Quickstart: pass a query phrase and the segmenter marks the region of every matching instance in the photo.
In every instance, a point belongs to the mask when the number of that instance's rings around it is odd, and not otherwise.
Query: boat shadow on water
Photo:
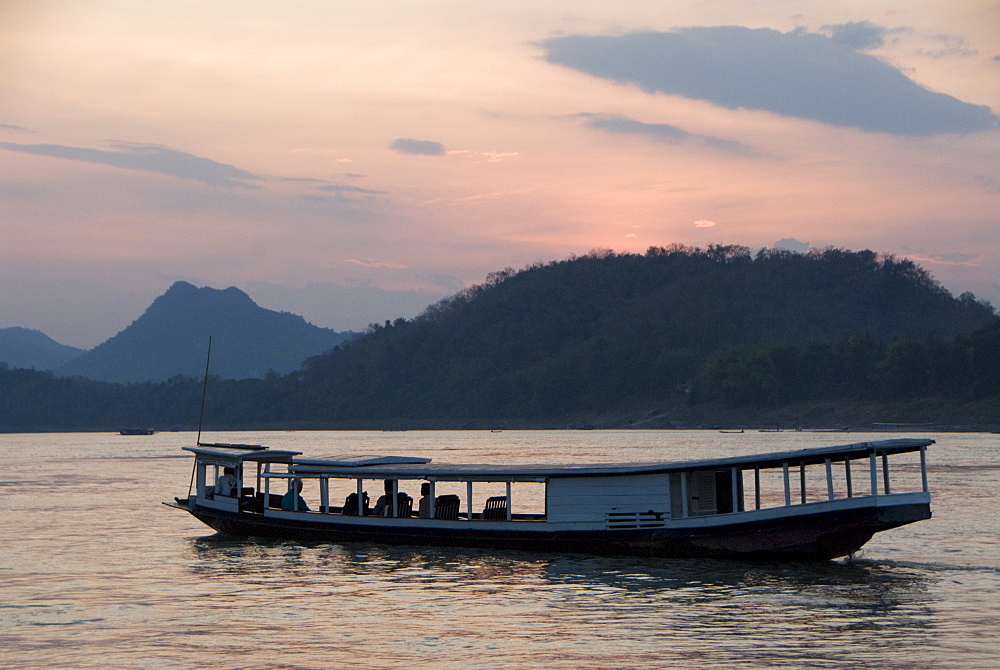
[[[293,616],[333,617],[344,611],[368,612],[415,607],[424,631],[435,636],[463,621],[488,617],[499,625],[496,635],[523,635],[515,621],[530,620],[578,640],[598,636],[645,644],[665,634],[679,636],[699,648],[714,641],[748,646],[744,651],[767,665],[772,652],[749,643],[750,638],[776,641],[783,648],[794,630],[793,655],[818,645],[829,645],[833,635],[841,644],[880,660],[900,649],[916,650],[927,646],[942,622],[934,585],[941,577],[919,567],[876,561],[757,562],[709,558],[658,558],[359,543],[311,543],[251,539],[239,540],[217,535],[192,540],[190,570],[214,590],[250,598],[259,609],[285,609]]]

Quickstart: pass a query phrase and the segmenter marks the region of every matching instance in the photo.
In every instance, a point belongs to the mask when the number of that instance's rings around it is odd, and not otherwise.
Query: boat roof
[[[483,481],[541,481],[552,478],[666,473],[701,469],[750,468],[775,468],[787,463],[791,465],[824,463],[828,458],[832,461],[863,457],[872,453],[885,454],[912,452],[933,444],[935,440],[904,438],[734,457],[672,462],[596,463],[562,464],[454,464],[432,463],[430,459],[388,456],[341,456],[326,458],[293,458],[289,470],[298,474],[323,474],[335,477],[357,477],[375,479],[409,479]]]
[[[228,443],[199,443],[195,446],[186,446],[181,449],[193,452],[200,460],[224,464],[234,463],[236,464],[247,461],[256,462],[279,462],[290,463],[294,456],[302,455],[300,451],[275,450],[265,446],[259,445]]]
[[[335,457],[314,459],[308,458],[304,459],[300,458],[293,459],[295,463],[305,466],[338,467],[372,466],[381,465],[422,464],[430,463],[432,459],[428,458],[384,455],[352,455]]]

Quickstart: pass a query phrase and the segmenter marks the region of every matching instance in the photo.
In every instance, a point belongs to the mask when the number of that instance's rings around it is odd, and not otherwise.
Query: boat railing
[[[714,513],[736,512],[763,509],[769,507],[785,507],[858,498],[876,498],[905,493],[929,493],[925,445],[911,452],[899,452],[891,454],[896,465],[890,469],[890,452],[873,447],[867,454],[853,454],[839,458],[824,458],[822,462],[786,460],[779,468],[733,467],[730,472],[732,484],[722,487],[725,495],[717,495],[717,500],[732,495],[736,504],[722,504]],[[918,463],[906,462],[906,456],[915,454]]]

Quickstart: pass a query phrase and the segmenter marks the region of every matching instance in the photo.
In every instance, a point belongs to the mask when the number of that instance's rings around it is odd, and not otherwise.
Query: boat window
[[[456,496],[459,500],[457,512],[458,518],[463,519],[467,518],[467,488],[466,483],[462,482],[438,481],[434,483],[433,491],[436,501],[440,500],[444,497]],[[435,517],[440,518],[441,510],[435,510]],[[419,502],[419,494],[415,499]]]
[[[542,518],[546,515],[545,498],[545,483],[523,482],[525,483],[514,483],[512,488],[513,508],[513,512],[520,514],[526,514]]]
[[[433,486],[433,496],[435,500],[435,508],[442,503],[449,505],[448,516],[455,514],[454,505],[457,499],[457,520],[469,520],[471,511],[472,520],[481,520],[490,499],[495,499],[488,506],[494,511],[489,515],[496,520],[507,518],[506,502],[509,489],[511,503],[510,510],[512,517],[521,520],[541,520],[545,518],[545,484],[541,482],[524,483],[520,482],[477,482],[449,481],[434,481]],[[414,481],[400,480],[399,489],[408,493],[412,489],[414,517],[418,514],[421,488],[425,481]],[[435,518],[442,518],[439,510],[435,509]],[[502,508],[502,514],[495,511]],[[498,503],[496,499],[501,499],[503,503]]]
[[[204,493],[206,498],[214,498],[219,479],[224,476],[224,470],[222,465],[200,463],[198,467],[203,470],[204,475]]]
[[[745,509],[768,508],[813,503],[875,494],[880,495],[902,491],[921,491],[923,486],[919,451],[883,457],[880,453],[873,460],[869,454],[846,462],[843,458],[826,462],[803,464],[789,461],[787,468],[747,469],[742,473]]]
[[[510,511],[511,515],[520,519],[540,519],[545,517],[545,484],[540,482],[512,482],[510,486],[510,496],[511,500]],[[507,494],[507,482],[475,482],[473,488],[473,518],[481,518],[491,498],[505,498]],[[497,508],[500,503],[494,502],[489,505],[493,508]],[[494,512],[488,516],[499,516]]]
[[[340,513],[357,515],[358,480],[354,479],[328,478],[326,482],[327,490],[327,497],[330,513]],[[361,484],[363,506],[367,502],[365,513],[370,515],[372,506],[381,493],[383,485],[381,480],[362,480]]]
[[[892,456],[889,460],[890,475],[893,491],[923,491],[924,485],[922,473],[920,452],[911,452]]]
[[[759,483],[759,489],[755,488],[754,480],[755,474],[753,470],[747,470],[748,479],[745,489],[748,498],[747,509],[780,507],[785,505],[784,488],[784,479],[783,470],[779,468],[757,470],[756,479]]]

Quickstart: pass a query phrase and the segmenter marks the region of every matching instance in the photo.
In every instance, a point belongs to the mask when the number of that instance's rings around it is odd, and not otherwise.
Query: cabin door
[[[717,513],[716,488],[715,471],[694,471],[693,472],[673,473],[670,476],[671,506],[671,518],[682,518],[686,516],[703,516]]]

